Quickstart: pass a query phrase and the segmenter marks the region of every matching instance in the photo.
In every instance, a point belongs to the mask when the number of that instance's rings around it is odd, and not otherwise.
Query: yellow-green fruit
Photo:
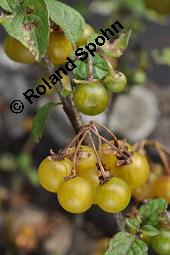
[[[163,175],[159,177],[155,183],[154,190],[157,196],[162,198],[165,199],[170,205],[170,176],[166,175]]]
[[[67,59],[65,58],[69,57],[73,50],[72,44],[71,43],[66,37],[63,32],[56,31],[52,31],[54,32],[50,33],[49,40],[48,52],[48,56],[49,58],[52,62],[53,63],[57,65],[61,65],[67,62]]]
[[[156,254],[161,255],[169,255],[170,253],[170,230],[165,228],[161,228],[159,229],[160,233],[159,235],[152,238],[151,245],[153,249],[156,253]]]
[[[99,186],[99,180],[97,170],[94,166],[93,168],[88,169],[85,171],[81,171],[79,174],[79,176],[85,179],[92,185],[94,191],[94,195],[95,197],[97,187]]]
[[[146,157],[136,152],[135,152],[132,157],[132,163],[122,166],[117,166],[113,171],[114,174],[118,177],[124,180],[128,183],[131,188],[137,188],[145,184],[149,176],[150,170],[150,168],[147,160]]]
[[[61,206],[67,211],[71,213],[81,213],[89,209],[93,203],[94,197],[93,188],[91,184],[85,179],[81,177],[75,177],[64,182],[60,187],[58,193],[58,200]]]
[[[4,48],[5,52],[10,59],[16,62],[18,62],[26,64],[31,64],[35,62],[35,58],[31,53],[21,42],[10,36],[7,36],[4,42]]]
[[[109,103],[109,95],[103,84],[100,80],[94,80],[87,83],[83,82],[77,86],[74,92],[74,102],[77,108],[81,113],[92,116],[97,115],[101,113],[105,110]]]
[[[97,188],[95,201],[98,206],[105,211],[111,213],[116,213],[121,211],[125,209],[129,203],[130,202],[131,194],[131,190],[127,183],[123,180],[119,178],[115,177],[112,177],[109,181],[102,185],[98,187]]]
[[[64,183],[64,178],[70,175],[71,174],[72,166],[72,161],[70,160],[66,157],[62,160],[54,160],[50,157],[46,157],[41,163],[38,170],[38,178],[41,185],[47,190],[51,192],[57,193],[60,186],[63,181]]]
[[[87,171],[92,168],[96,168],[96,166],[97,160],[96,155],[94,151],[91,147],[87,146],[85,146],[81,145],[80,147],[80,151],[79,151],[77,160],[76,169],[77,174],[81,174],[81,172]]]
[[[155,184],[159,177],[161,172],[158,172],[162,170],[161,169],[158,164],[158,166],[154,166],[154,170],[150,172],[150,174],[147,182],[142,186],[138,188],[133,190],[132,194],[134,198],[138,201],[142,201],[154,198],[155,196],[156,198],[155,185]],[[151,171],[152,169],[152,164],[151,166]]]
[[[142,201],[154,198],[156,195],[154,191],[154,183],[145,183],[145,184],[138,188],[133,190],[132,194],[136,201]]]
[[[102,146],[102,161],[106,170],[110,170],[114,176],[114,171],[117,166],[117,162],[118,160],[112,148],[109,144],[105,143]],[[133,149],[131,145],[127,143],[124,145],[128,147],[128,151],[133,151]],[[113,144],[114,146],[114,142],[112,142]]]
[[[84,30],[84,32],[82,38],[80,38],[77,42],[77,47],[79,47],[83,45],[86,45],[87,44],[87,40],[89,36],[95,32],[93,28],[88,24],[86,24]]]

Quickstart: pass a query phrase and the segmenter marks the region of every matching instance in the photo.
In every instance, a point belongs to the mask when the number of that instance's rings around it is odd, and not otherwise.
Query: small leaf
[[[105,60],[97,54],[96,54],[93,59],[93,78],[96,79],[101,79],[105,78],[108,74],[108,66]],[[85,62],[83,62],[79,60],[78,59],[75,63],[77,67],[73,70],[74,79],[81,80],[86,80],[87,78],[87,61]]]
[[[108,250],[106,251],[104,255],[147,255],[148,253],[148,248],[145,243],[141,240],[138,240],[135,236],[125,232],[120,232],[114,236],[110,241]]]
[[[140,228],[140,226],[142,222],[140,217],[138,216],[135,218],[126,218],[126,224],[129,228],[131,230],[139,230]]]
[[[77,11],[65,4],[54,0],[45,0],[46,5],[49,12],[49,13],[51,20],[61,27],[61,28],[64,32],[67,38],[73,43],[75,43],[83,34],[85,23],[84,19],[83,18]]]
[[[62,97],[66,97],[70,95],[71,93],[71,91],[65,88],[62,88],[59,92]]]
[[[35,142],[39,142],[39,141],[42,136],[45,123],[46,120],[50,111],[57,105],[51,102],[50,102],[46,104],[42,107],[41,107],[35,116],[33,120],[32,133],[33,137],[35,141]]]
[[[0,6],[5,10],[9,12],[13,12],[18,4],[16,0],[1,0],[0,2]]]
[[[130,30],[124,33],[120,34],[119,38],[117,40],[116,39],[114,44],[116,49],[117,48],[118,48],[123,50],[127,48],[131,34],[131,31]]]
[[[141,206],[138,212],[139,212],[139,215],[142,219],[142,221],[144,224],[156,226],[159,222],[160,218],[160,215],[165,212],[167,208],[167,204],[165,200],[160,198],[156,199],[151,200],[147,203]]]
[[[73,71],[73,75],[74,79],[81,80],[86,80],[87,76],[87,65],[86,63],[79,60],[78,60],[76,61],[75,62],[76,66],[77,66]]]
[[[155,236],[159,235],[159,233],[160,233],[158,229],[157,229],[151,225],[144,225],[141,229],[141,230],[143,233],[144,234],[148,236],[154,237]]]
[[[121,33],[117,39],[115,39],[113,43],[110,43],[105,46],[105,44],[102,48],[106,55],[111,56],[117,58],[121,56],[121,54],[122,56],[125,50],[128,46],[129,40],[131,35],[131,31],[128,31],[124,33]]]
[[[93,73],[94,79],[101,79],[105,78],[108,74],[108,65],[104,59],[97,54],[96,54],[93,59]]]

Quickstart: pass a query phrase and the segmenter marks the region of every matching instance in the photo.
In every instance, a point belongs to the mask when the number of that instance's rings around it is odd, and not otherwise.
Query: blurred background
[[[60,208],[55,195],[47,192],[40,187],[37,181],[37,168],[42,159],[47,156],[51,148],[55,151],[68,143],[74,134],[73,130],[65,115],[60,108],[50,115],[42,138],[39,144],[35,144],[32,140],[31,134],[32,120],[39,107],[50,100],[57,100],[55,95],[42,97],[35,103],[31,105],[25,101],[25,111],[21,114],[13,114],[8,107],[13,100],[23,98],[22,94],[28,89],[38,85],[37,81],[43,76],[43,71],[39,65],[26,65],[13,62],[7,58],[3,50],[3,42],[6,35],[5,31],[0,26],[0,238],[0,255],[102,255],[110,237],[117,231],[112,215],[103,213],[94,206],[84,215],[75,216],[67,213]],[[167,8],[163,8],[164,0],[155,1],[150,7],[142,0],[137,0],[77,1],[62,1],[72,6],[76,9],[85,17],[86,21],[98,31],[102,28],[106,28],[117,20],[126,28],[132,30],[129,46],[125,53],[119,60],[115,60],[114,66],[125,73],[128,79],[128,91],[113,98],[107,111],[93,118],[106,125],[120,137],[126,137],[129,142],[134,143],[144,139],[156,139],[170,149],[170,46],[170,17],[166,12]],[[92,119],[86,116],[82,116],[85,122]],[[158,161],[157,157],[153,154],[153,160]]]

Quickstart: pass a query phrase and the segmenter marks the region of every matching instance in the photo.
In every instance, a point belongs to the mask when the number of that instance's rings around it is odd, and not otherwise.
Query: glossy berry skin
[[[127,85],[127,79],[125,75],[123,73],[119,72],[115,72],[114,76],[112,77],[110,77],[110,76],[105,79],[105,83],[107,88],[114,93],[118,93],[122,92],[126,89]]]
[[[116,155],[115,156],[114,152],[109,144],[105,143],[102,146],[102,161],[106,170],[108,170],[112,172],[113,175],[114,173],[114,171],[117,166],[117,160],[118,162]],[[133,149],[131,145],[127,143],[126,144],[127,148],[128,146],[128,151],[133,151]],[[113,144],[114,146],[114,142],[112,142]]]
[[[154,190],[157,196],[163,198],[170,204],[170,176],[164,175],[162,175],[162,176],[158,178],[158,179],[155,183]]]
[[[95,32],[93,28],[88,24],[86,24],[84,30],[84,32],[82,38],[80,38],[77,42],[77,47],[79,47],[83,45],[86,45],[87,44],[87,40],[89,36],[93,34]]]
[[[106,108],[107,107],[109,102],[109,98],[108,93],[103,85],[100,81],[92,81],[88,83],[84,83],[77,85],[77,86],[74,93],[74,101],[77,108],[81,113],[92,116],[97,115],[103,112]]]
[[[61,65],[67,62],[67,59],[65,58],[69,57],[73,50],[71,43],[66,37],[63,32],[57,31],[52,31],[54,32],[50,33],[49,40],[48,52],[48,56],[52,63],[57,65]]]
[[[132,193],[132,194],[136,201],[142,201],[155,198],[156,196],[155,187],[155,183],[159,177],[161,173],[162,170],[160,166],[159,165],[153,166],[151,164],[151,171],[148,180],[145,184],[138,188],[133,190]]]
[[[22,63],[25,64],[31,64],[35,62],[35,58],[25,46],[19,41],[12,37],[8,36],[7,36],[4,42],[4,49],[7,56],[12,60],[16,62]]]
[[[131,194],[131,190],[127,183],[121,179],[120,179],[116,177],[112,177],[108,182],[102,185],[97,188],[95,201],[98,206],[103,210],[110,213],[116,213],[121,211],[125,209],[129,203],[130,202]]]
[[[156,254],[161,255],[169,255],[170,253],[170,230],[169,230],[162,228],[160,230],[160,234],[158,236],[154,237],[153,238],[151,242],[151,245],[153,249],[156,253]]]
[[[126,181],[131,188],[137,188],[145,184],[149,176],[150,170],[149,165],[146,158],[142,155],[136,152],[135,152],[132,157],[132,163],[129,164],[124,166],[118,166],[113,172],[116,176]]]
[[[154,190],[154,183],[145,183],[145,184],[138,188],[133,190],[132,194],[136,201],[142,201],[154,198],[156,196]]]
[[[81,213],[89,209],[91,206],[93,202],[94,198],[93,188],[91,184],[85,179],[81,177],[75,177],[64,182],[60,187],[58,193],[58,200],[61,206],[67,211],[71,213]]]
[[[85,171],[81,171],[79,174],[79,176],[87,180],[93,187],[96,192],[96,189],[99,185],[99,179],[98,177],[97,170],[94,166],[93,168],[90,168]]]
[[[79,173],[87,171],[92,168],[96,168],[96,166],[97,160],[96,155],[94,151],[91,147],[87,146],[85,146],[81,145],[80,147],[80,151],[79,151],[77,160],[76,169],[77,174],[81,174]]]
[[[117,164],[117,158],[112,149],[107,143],[104,143],[102,146],[102,161],[105,168],[105,169],[111,171],[112,169],[112,171],[116,168]]]
[[[72,161],[70,160],[66,157],[62,160],[61,161],[57,160],[52,160],[51,157],[46,157],[41,163],[38,170],[38,177],[39,181],[43,188],[47,190],[48,191],[56,193],[58,192],[59,187],[64,180],[64,178],[70,175],[71,174],[72,166]]]

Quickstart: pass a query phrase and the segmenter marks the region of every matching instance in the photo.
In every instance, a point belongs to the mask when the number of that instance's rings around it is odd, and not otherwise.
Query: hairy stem
[[[119,232],[120,231],[126,231],[125,221],[124,216],[122,213],[115,213],[114,216],[114,218],[117,224]]]

